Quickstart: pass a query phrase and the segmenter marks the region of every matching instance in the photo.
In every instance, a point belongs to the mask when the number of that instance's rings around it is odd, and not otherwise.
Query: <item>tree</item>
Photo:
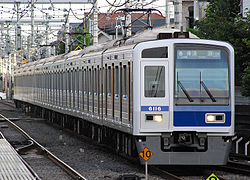
[[[242,87],[241,89],[242,95],[247,96],[249,96],[250,98],[250,62],[249,62],[247,67],[244,71],[242,78]]]
[[[72,50],[73,50],[79,46],[79,48],[80,46],[83,50],[84,46],[88,46],[91,45],[91,35],[89,33],[89,29],[85,28],[87,29],[83,30],[79,27],[77,27],[76,29],[75,27],[74,33],[75,33],[77,34],[73,36],[74,38],[73,37],[74,43],[72,45]],[[84,37],[85,39],[85,43],[87,44],[84,44]],[[85,36],[84,34],[85,32]],[[79,33],[81,34],[78,34]]]
[[[71,38],[73,42],[70,46],[70,51],[75,50],[78,46],[82,48],[82,49],[86,46],[92,45],[91,44],[91,34],[89,34],[89,29],[86,28],[84,31],[79,25],[78,27],[74,28],[73,32],[70,33],[70,40]],[[65,41],[65,37],[64,39],[63,37],[63,41],[58,40],[57,53],[57,54],[61,54],[65,53],[65,43],[63,42],[64,41]],[[85,39],[85,43],[87,44],[84,44],[84,37]],[[60,34],[63,35],[63,34],[64,33]],[[86,33],[85,35],[83,34]]]
[[[216,0],[211,2],[207,9],[206,8],[206,13],[205,18],[200,21],[195,22],[196,29],[191,29],[190,31],[195,34],[200,38],[218,40],[222,41],[226,41],[232,44],[235,50],[235,53],[236,85],[241,85],[242,74],[247,65],[250,55],[250,49],[249,45],[250,39],[250,16],[244,19],[240,13],[240,0]]]

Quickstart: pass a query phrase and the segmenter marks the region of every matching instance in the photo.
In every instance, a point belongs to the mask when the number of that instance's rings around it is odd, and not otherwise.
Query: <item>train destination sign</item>
[[[191,50],[187,49],[184,50],[182,49],[178,50],[177,51],[177,59],[221,59],[221,50],[214,50],[216,49],[208,50],[201,50],[189,49]]]
[[[153,154],[146,146],[144,149],[144,150],[139,153],[140,156],[146,161],[148,161],[151,157]]]

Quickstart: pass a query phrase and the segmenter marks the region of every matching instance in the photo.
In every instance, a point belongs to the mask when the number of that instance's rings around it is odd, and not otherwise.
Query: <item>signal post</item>
[[[153,154],[146,146],[139,154],[145,161],[145,180],[148,180],[148,171],[147,162],[151,157]]]

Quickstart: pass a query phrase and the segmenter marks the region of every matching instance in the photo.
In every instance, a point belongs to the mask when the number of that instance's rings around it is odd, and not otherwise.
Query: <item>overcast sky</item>
[[[78,18],[82,19],[84,16],[84,12],[89,12],[92,6],[91,4],[77,4],[79,5],[74,4],[70,5],[71,4],[54,4],[55,9],[53,10],[50,8],[52,4],[35,4],[35,18],[36,20],[40,19],[45,21],[46,17],[45,13],[48,13],[51,18],[56,19],[65,19],[64,15],[68,13],[64,11],[64,9],[68,9],[71,7],[75,15],[74,17],[72,12],[70,12],[70,22],[81,22],[83,21],[76,18],[75,17],[76,15]],[[15,7],[13,2],[13,4],[2,4],[0,2],[0,19],[3,20],[10,20],[15,21],[17,16],[16,11],[16,7]],[[104,12],[104,13],[110,10],[109,13],[120,8],[111,8],[111,7],[106,1],[106,0],[98,0],[98,7],[100,12]],[[165,0],[155,0],[153,3],[147,6],[149,8],[155,8],[159,10],[165,15]],[[30,5],[27,9],[27,4],[21,4],[20,7],[21,8],[20,12],[22,12],[22,19],[31,20]],[[28,25],[22,25],[22,34],[25,35],[29,35],[30,33],[30,24],[26,24]],[[57,30],[52,30],[50,35],[50,39],[53,40],[57,34]],[[125,2],[125,0],[108,0],[111,3],[115,3],[113,2],[117,1],[119,5]],[[45,26],[35,26],[34,30],[45,30]],[[11,25],[10,29],[12,34],[14,35],[15,31],[15,25]],[[144,0],[143,3],[144,4],[152,2],[152,0]],[[51,29],[59,29],[62,27],[56,27],[56,24],[55,27],[51,26]],[[134,0],[133,2],[138,2],[138,0]],[[58,24],[57,22],[58,26],[60,26],[59,22]],[[140,0],[139,2],[139,3],[143,1]]]

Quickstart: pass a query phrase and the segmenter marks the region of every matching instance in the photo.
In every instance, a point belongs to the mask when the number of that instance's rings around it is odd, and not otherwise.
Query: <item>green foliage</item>
[[[78,46],[82,48],[82,49],[86,46],[92,45],[91,44],[91,34],[87,34],[89,33],[89,29],[85,28],[87,29],[84,30],[79,27],[78,27],[76,28],[75,28],[71,36],[71,38],[73,41],[73,42],[70,48],[70,51],[75,50]],[[65,53],[65,43],[61,41],[58,42],[57,50],[57,54],[61,54]],[[84,46],[84,38],[85,38],[85,44],[86,43]],[[85,37],[84,36],[84,33],[86,33]],[[63,38],[64,40],[62,41],[65,41],[65,38]]]
[[[80,46],[83,50],[84,46],[88,46],[91,45],[91,35],[87,33],[89,33],[89,29],[85,28],[87,29],[80,29],[80,27],[76,27],[78,28],[75,28],[74,32],[77,33],[82,33],[82,34],[78,34],[73,36],[73,38],[74,42],[72,46],[72,50],[73,50],[79,46],[79,48]],[[84,44],[84,37],[85,39],[85,43],[87,44]],[[85,33],[86,33],[85,36],[85,38],[83,34]]]
[[[65,44],[64,43],[60,41],[58,44],[58,45],[56,49],[58,55],[65,53]]]
[[[85,36],[86,42],[86,46],[90,46],[91,44],[91,34],[86,34]],[[89,33],[89,29],[87,29],[86,28],[85,33]]]
[[[250,64],[249,62],[247,68],[245,68],[242,78],[242,85],[241,89],[242,95],[247,96],[249,96],[250,98]]]
[[[242,17],[240,13],[240,0],[216,0],[211,2],[206,11],[206,15],[204,19],[195,23],[196,29],[190,31],[195,34],[200,38],[218,40],[222,41],[226,41],[233,45],[235,52],[235,56],[236,84],[239,85],[241,84],[242,73],[246,67],[246,65],[250,58],[250,16],[244,19]]]

